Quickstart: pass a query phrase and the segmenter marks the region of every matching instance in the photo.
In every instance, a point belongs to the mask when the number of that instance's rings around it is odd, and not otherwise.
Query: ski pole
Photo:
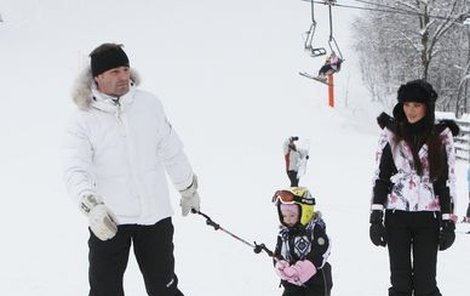
[[[192,208],[191,212],[203,216],[206,220],[206,224],[214,228],[215,231],[220,230],[231,236],[237,240],[253,248],[254,252],[258,254],[259,253],[263,251],[270,257],[274,258],[275,260],[279,259],[275,257],[273,252],[266,247],[265,244],[257,244],[255,241],[253,244],[236,235],[220,226],[221,225],[215,222],[206,214],[200,211],[193,209]]]

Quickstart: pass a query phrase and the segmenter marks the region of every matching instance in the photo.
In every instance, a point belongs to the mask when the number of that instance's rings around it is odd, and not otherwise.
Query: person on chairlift
[[[321,80],[326,82],[327,78],[327,75],[333,74],[340,71],[341,67],[341,63],[344,61],[339,57],[337,56],[335,52],[332,52],[327,58],[324,65],[319,70],[317,78]]]

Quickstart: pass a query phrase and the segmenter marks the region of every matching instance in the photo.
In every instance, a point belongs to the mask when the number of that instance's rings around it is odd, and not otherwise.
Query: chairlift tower
[[[318,76],[313,75],[306,72],[299,72],[300,75],[317,81],[327,85],[328,87],[328,104],[331,108],[335,106],[334,91],[334,79],[333,74],[339,71],[342,63],[345,60],[333,34],[333,19],[332,6],[337,5],[337,0],[325,0],[321,2],[318,2],[314,0],[302,0],[311,2],[311,14],[312,22],[305,38],[304,49],[311,57],[315,58],[327,54],[325,47],[318,47],[313,45],[314,36],[317,23],[314,14],[314,3],[317,3],[328,6],[329,18],[329,30],[330,28],[328,43],[331,53],[326,63],[332,63],[332,57],[336,57],[335,68],[331,66],[330,67],[331,72],[325,72],[327,79],[323,79]]]

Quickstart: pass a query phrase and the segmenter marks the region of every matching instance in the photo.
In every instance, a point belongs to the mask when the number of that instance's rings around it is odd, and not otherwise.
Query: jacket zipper
[[[117,110],[114,114],[116,119],[118,123],[120,134],[124,139],[125,137],[126,139],[127,135],[124,123],[121,117],[122,107],[119,101],[120,100],[113,100],[116,106],[117,106]]]
[[[133,183],[131,185],[137,192],[139,200],[141,212],[142,216],[145,208],[143,204],[142,197],[140,190],[139,191],[140,186],[139,181],[134,170],[135,164],[133,157],[133,148],[130,143],[127,136],[128,136],[126,126],[122,119],[121,115],[122,111],[122,106],[118,100],[114,102],[118,108],[115,113],[115,117],[118,123],[121,136],[125,139],[126,147],[127,147],[128,161],[131,176]]]

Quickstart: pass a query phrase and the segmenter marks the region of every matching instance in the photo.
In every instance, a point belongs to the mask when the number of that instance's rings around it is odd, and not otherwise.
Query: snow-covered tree
[[[467,36],[463,23],[466,9],[466,0],[377,0],[365,7],[370,10],[357,19],[354,25],[355,47],[359,55],[364,82],[371,93],[372,98],[381,102],[387,107],[392,106],[398,86],[408,80],[420,78],[430,81],[435,87],[442,98],[438,102],[440,110],[460,110],[464,104],[457,102],[460,82],[465,74],[469,50]]]

